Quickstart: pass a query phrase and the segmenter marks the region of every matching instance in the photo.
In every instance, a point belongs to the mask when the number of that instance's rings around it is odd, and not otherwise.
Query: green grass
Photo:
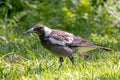
[[[6,30],[6,35],[3,35],[0,39],[0,64],[0,80],[45,80],[119,80],[120,78],[120,58],[119,45],[117,45],[115,44],[120,42],[115,41],[115,38],[98,36],[91,34],[91,37],[89,37],[89,41],[97,43],[108,46],[108,47],[112,48],[112,51],[111,52],[102,50],[95,50],[88,52],[89,56],[90,57],[86,58],[81,57],[80,53],[78,53],[74,55],[75,61],[75,65],[73,66],[67,57],[64,60],[64,64],[59,70],[59,59],[51,53],[45,49],[44,49],[40,43],[38,36],[34,34],[29,34],[25,35],[21,34],[25,31],[21,31],[17,30],[19,33],[16,32],[16,29],[13,28],[13,30],[11,33],[9,28],[7,32]]]
[[[0,3],[0,59],[0,80],[120,80],[120,1],[118,0],[63,0],[59,1],[55,0],[19,0],[1,0]],[[22,33],[37,23],[41,23],[52,28],[59,29],[67,31],[84,38],[91,42],[106,46],[107,47],[111,48],[112,50],[111,52],[102,50],[96,50],[88,52],[89,56],[88,58],[83,58],[80,53],[78,53],[74,55],[75,61],[75,65],[73,66],[68,58],[64,58],[64,64],[60,69],[59,66],[59,62],[58,58],[48,51],[44,49],[40,43],[38,36],[34,34],[30,34],[24,35]]]
[[[88,58],[84,58],[80,56],[80,53],[78,53],[74,55],[75,59],[75,65],[73,66],[67,57],[66,59],[65,57],[64,64],[60,69],[59,67],[58,58],[53,55],[48,51],[43,48],[40,44],[39,40],[36,35],[31,35],[27,34],[29,35],[22,35],[22,37],[18,40],[14,39],[8,43],[6,42],[2,43],[2,44],[1,48],[4,49],[0,51],[1,52],[0,63],[0,80],[5,80],[3,79],[10,80],[52,80],[119,80],[120,78],[120,52],[117,52],[113,50],[112,52],[108,52],[101,50],[97,50],[91,51],[89,52],[89,56]]]
[[[20,55],[12,53],[10,53],[7,55],[3,57],[1,57],[0,62],[0,72],[1,76],[0,77],[1,79],[16,80],[26,80],[24,79],[31,80],[65,80],[63,79],[72,80],[108,80],[119,80],[120,78],[120,62],[119,58],[120,54],[119,52],[113,53],[91,53],[89,58],[85,59],[80,57],[79,55],[75,55],[75,64],[73,67],[71,63],[68,59],[65,59],[64,65],[59,69],[58,68],[58,59],[54,56],[53,56],[48,52],[47,51],[46,56],[39,56],[38,58],[34,55],[30,56],[33,58],[29,59],[28,59]]]

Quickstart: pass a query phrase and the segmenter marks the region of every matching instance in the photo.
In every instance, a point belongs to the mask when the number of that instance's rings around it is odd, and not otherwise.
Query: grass
[[[69,60],[67,59],[65,59],[64,66],[62,66],[59,70],[58,67],[58,61],[56,57],[54,56],[49,55],[47,56],[36,58],[35,56],[31,56],[35,58],[33,59],[27,59],[19,55],[17,55],[13,53],[14,54],[9,54],[5,57],[0,60],[0,67],[1,79],[16,80],[26,80],[24,79],[31,80],[61,80],[65,79],[70,80],[105,80],[119,80],[120,78],[120,72],[119,74],[120,68],[120,64],[119,57],[118,57],[120,53],[112,54],[114,53],[105,53],[99,54],[101,53],[94,53],[99,55],[94,55],[93,53],[89,56],[91,57],[86,59],[82,58],[81,58],[77,55],[75,55],[75,66],[72,66]],[[49,54],[48,52],[45,54]],[[14,58],[17,57],[16,59]],[[8,56],[10,57],[7,57]]]
[[[78,53],[74,55],[75,59],[75,64],[73,67],[69,59],[65,58],[64,63],[64,64],[59,70],[59,63],[58,58],[53,55],[48,51],[43,48],[40,44],[39,40],[36,35],[21,35],[23,36],[17,39],[19,40],[15,39],[11,40],[8,42],[2,41],[5,42],[1,44],[1,48],[0,63],[0,80],[119,80],[120,78],[120,52],[118,51],[107,52],[102,50],[97,50],[91,51],[89,52],[89,56],[88,58],[84,58],[80,56],[80,53]]]
[[[53,0],[54,1],[48,0],[40,0],[36,1],[28,0],[3,0],[1,1],[0,2],[0,12],[1,10],[0,19],[0,80],[120,80],[120,22],[120,14],[120,9],[119,4],[120,6],[120,1],[118,0],[110,0],[112,1],[106,0],[97,1],[93,0],[63,0],[59,1]],[[60,69],[59,66],[59,62],[58,58],[48,51],[44,49],[40,43],[39,39],[36,35],[32,34],[24,35],[22,33],[32,26],[38,22],[42,23],[45,25],[49,26],[50,28],[54,28],[64,30],[73,33],[86,39],[89,41],[102,45],[106,46],[112,49],[111,53],[103,50],[96,50],[88,52],[89,56],[88,58],[84,58],[80,56],[80,52],[74,55],[75,60],[75,64],[73,67],[69,59],[65,58],[64,60],[64,64]]]

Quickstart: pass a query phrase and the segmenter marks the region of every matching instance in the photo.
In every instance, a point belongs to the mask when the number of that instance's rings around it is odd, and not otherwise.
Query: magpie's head
[[[31,28],[25,32],[24,31],[25,35],[27,33],[35,33],[39,35],[43,35],[43,33],[46,37],[47,36],[51,33],[52,30],[46,26],[41,24],[37,24],[35,25]]]

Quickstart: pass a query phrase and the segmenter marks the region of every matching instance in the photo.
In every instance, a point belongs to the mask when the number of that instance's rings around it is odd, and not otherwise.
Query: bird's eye
[[[42,29],[42,27],[35,27],[34,30],[37,31],[41,31]]]
[[[37,28],[37,31],[40,31],[40,28]]]

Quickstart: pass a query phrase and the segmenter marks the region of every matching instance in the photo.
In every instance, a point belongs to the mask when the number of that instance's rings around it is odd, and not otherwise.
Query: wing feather
[[[49,41],[54,44],[59,45],[65,46],[66,45],[70,45],[73,41],[73,34],[66,32],[58,30],[53,30],[49,36]]]
[[[94,46],[94,44],[87,41],[82,38],[75,36],[74,35],[74,39],[70,46],[74,47],[85,46]]]
[[[53,44],[63,46],[67,46],[72,48],[73,47],[80,47],[81,48],[80,51],[82,51],[86,50],[86,47],[88,51],[91,50],[98,48],[101,48],[107,50],[111,50],[109,48],[101,46],[91,43],[88,41],[80,37],[76,36],[73,35],[73,34],[59,30],[52,30],[52,31],[49,36],[48,40]]]

